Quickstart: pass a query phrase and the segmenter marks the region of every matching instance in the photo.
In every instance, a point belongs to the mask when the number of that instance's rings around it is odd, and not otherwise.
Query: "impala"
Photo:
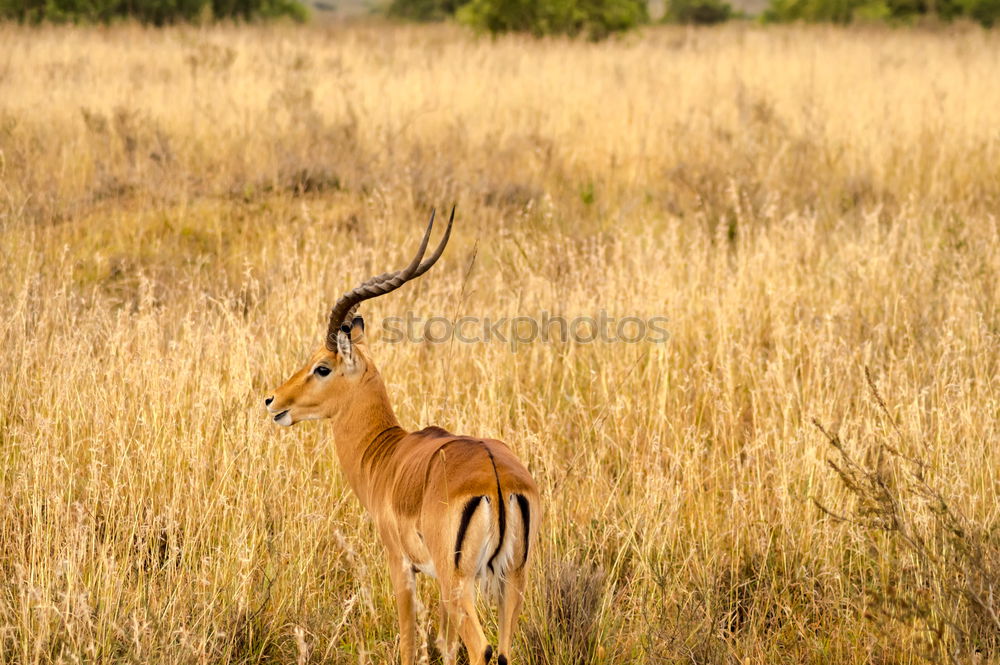
[[[538,527],[539,499],[537,487],[523,464],[502,441],[451,434],[436,426],[409,433],[401,428],[392,409],[386,388],[365,344],[363,319],[356,315],[360,302],[388,293],[428,271],[440,257],[450,237],[455,211],[435,252],[423,261],[434,222],[433,211],[415,258],[404,269],[375,276],[343,295],[332,309],[324,345],[264,402],[270,415],[279,425],[290,426],[302,420],[329,419],[332,424],[335,448],[348,483],[372,518],[385,548],[398,611],[401,663],[411,665],[415,657],[415,575],[420,572],[437,578],[441,596],[438,646],[446,663],[455,662],[459,636],[473,665],[491,662],[494,651],[486,637],[475,610],[476,587],[480,584],[494,592],[499,602],[498,664],[508,663],[512,634],[523,600],[527,574]]]

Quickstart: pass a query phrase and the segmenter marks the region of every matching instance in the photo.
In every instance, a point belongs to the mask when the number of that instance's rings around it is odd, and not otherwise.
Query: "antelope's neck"
[[[373,488],[382,486],[380,475],[393,471],[378,463],[381,459],[388,458],[396,445],[406,434],[397,421],[381,378],[377,374],[366,378],[365,382],[342,409],[331,418],[337,454],[348,482],[366,508],[371,506]]]

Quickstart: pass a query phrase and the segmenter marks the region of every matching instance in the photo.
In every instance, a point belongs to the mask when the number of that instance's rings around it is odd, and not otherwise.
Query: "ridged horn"
[[[441,256],[448,242],[454,221],[455,207],[453,207],[446,230],[434,253],[422,262],[430,236],[436,212],[433,210],[418,251],[408,266],[400,270],[384,273],[370,278],[340,297],[332,309],[329,320],[326,342],[327,349],[334,352],[337,350],[337,333],[345,326],[350,326],[360,303],[366,300],[392,292],[407,282],[420,276],[429,270]]]

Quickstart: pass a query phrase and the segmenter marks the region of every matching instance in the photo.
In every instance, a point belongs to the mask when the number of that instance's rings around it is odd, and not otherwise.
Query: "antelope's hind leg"
[[[448,630],[457,632],[466,648],[470,665],[486,665],[493,660],[493,648],[489,645],[476,613],[475,600],[477,586],[475,579],[458,575],[449,574],[441,578],[441,592],[443,611],[448,613]]]
[[[456,628],[450,620],[449,610],[442,596],[439,600],[439,622],[437,642],[437,647],[441,655],[443,665],[455,665],[457,656],[459,636]]]
[[[512,638],[522,606],[527,576],[525,566],[508,571],[500,586],[499,611],[499,646],[498,665],[507,665],[511,659],[510,649]]]
[[[510,650],[513,635],[523,602],[529,566],[529,556],[531,545],[531,511],[529,499],[523,494],[512,494],[509,500],[508,512],[510,516],[511,535],[514,539],[508,569],[502,572],[499,582],[499,636],[498,665],[507,665],[511,657]]]

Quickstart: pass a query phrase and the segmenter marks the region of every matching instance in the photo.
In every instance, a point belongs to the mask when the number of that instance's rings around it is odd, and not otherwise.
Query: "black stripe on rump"
[[[503,497],[499,477],[492,452],[491,453],[487,446],[486,450],[493,468],[497,484],[498,513],[499,529],[499,541],[495,551],[488,561],[488,566],[491,572],[493,572],[493,561],[500,552],[504,542],[506,527],[506,504]]]
[[[530,544],[530,508],[529,503],[525,496],[520,493],[515,495],[521,513],[524,525],[524,536],[525,540],[524,547],[524,556],[520,567],[524,567],[528,559],[528,551]]]
[[[462,546],[469,524],[474,513],[480,502],[485,497],[481,495],[470,498],[464,507],[459,526],[455,548],[455,556],[454,560],[456,569],[459,565],[462,551]]]

